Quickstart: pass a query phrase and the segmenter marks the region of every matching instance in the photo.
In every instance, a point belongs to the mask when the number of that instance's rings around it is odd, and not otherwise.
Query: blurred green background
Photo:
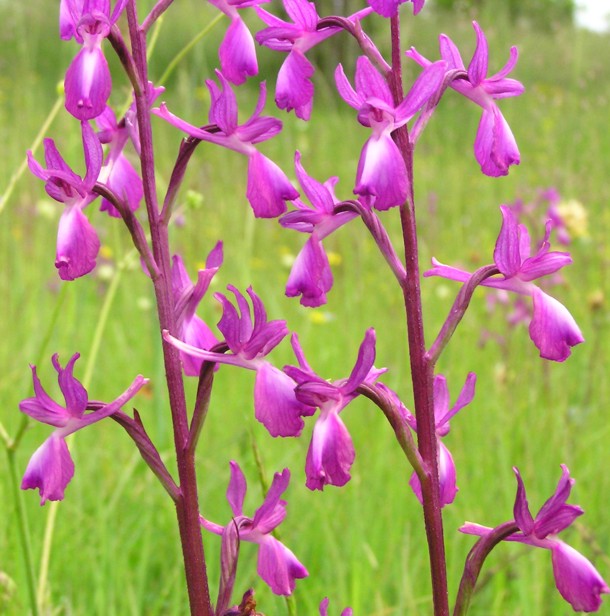
[[[489,291],[478,290],[467,316],[437,367],[447,376],[453,402],[469,370],[478,373],[476,400],[455,419],[446,442],[456,460],[460,493],[445,515],[451,598],[472,540],[455,531],[466,520],[493,525],[511,518],[515,487],[511,466],[520,467],[534,512],[554,490],[564,462],[577,480],[572,499],[587,512],[564,536],[610,579],[610,530],[607,513],[610,488],[607,408],[609,345],[608,325],[610,198],[609,71],[610,37],[573,28],[570,2],[500,2],[431,2],[415,20],[404,8],[404,47],[414,46],[427,57],[438,58],[438,33],[448,33],[469,60],[475,44],[471,21],[475,16],[489,37],[491,74],[504,65],[511,45],[517,45],[521,57],[513,76],[525,84],[526,95],[499,104],[519,143],[523,162],[504,179],[482,177],[472,151],[480,110],[450,90],[418,144],[415,174],[423,270],[432,258],[471,269],[490,262],[500,224],[499,203],[534,202],[541,190],[554,187],[564,200],[582,203],[587,219],[570,248],[575,261],[552,292],[573,314],[587,339],[563,365],[540,360],[524,326],[509,328],[505,311],[488,309]],[[49,358],[56,351],[64,362],[77,350],[82,356],[75,373],[83,379],[109,290],[116,287],[89,385],[90,398],[111,400],[140,372],[151,379],[151,386],[134,401],[146,425],[171,468],[172,449],[152,293],[120,224],[90,206],[88,213],[104,244],[96,271],[87,278],[62,285],[53,266],[56,228],[61,208],[45,195],[42,183],[26,173],[18,177],[9,196],[4,192],[58,98],[58,85],[78,47],[57,37],[57,4],[35,0],[25,3],[0,2],[0,188],[5,198],[1,216],[0,422],[11,436],[22,422],[17,403],[32,392],[28,363],[37,363],[42,381],[53,395],[59,394]],[[430,591],[420,509],[407,484],[410,472],[382,416],[367,401],[357,400],[342,414],[358,452],[349,485],[312,494],[304,486],[304,462],[313,421],[300,439],[272,439],[252,416],[252,376],[226,367],[218,373],[199,455],[202,512],[210,519],[225,524],[231,514],[224,497],[231,459],[238,460],[250,482],[245,512],[253,512],[262,500],[252,443],[259,449],[268,478],[286,466],[293,471],[282,538],[311,572],[309,578],[296,584],[298,614],[312,616],[323,597],[331,597],[330,615],[351,604],[356,615],[430,614]],[[327,305],[311,311],[282,295],[290,264],[305,239],[269,220],[254,220],[245,198],[246,165],[239,155],[203,145],[196,152],[179,199],[179,224],[172,229],[173,248],[183,254],[192,277],[217,239],[225,241],[225,260],[213,288],[254,286],[272,318],[284,318],[299,335],[310,363],[321,375],[335,380],[349,375],[366,327],[375,326],[378,339],[377,365],[390,368],[383,380],[411,403],[401,293],[362,225],[355,221],[325,241],[336,280]],[[43,613],[61,615],[180,615],[188,612],[173,507],[119,426],[107,420],[77,435],[71,447],[77,471],[58,509],[52,540],[43,537],[52,506],[39,507],[37,493],[22,493],[36,569],[42,560],[43,546],[51,546]],[[260,148],[291,174],[294,149],[300,149],[307,172],[320,179],[339,175],[338,196],[349,199],[361,146],[369,134],[335,93],[331,72],[340,57],[350,75],[357,50],[345,35],[315,51],[317,99],[310,124],[283,113],[284,132]],[[491,554],[471,614],[558,615],[573,613],[554,588],[549,552],[505,544]],[[195,124],[207,122],[208,96],[204,83],[218,63],[215,50],[228,24],[224,19],[180,62],[165,85],[168,108]],[[0,474],[0,614],[21,615],[29,613],[25,569],[8,462]],[[158,79],[175,56],[217,13],[200,0],[183,0],[166,13],[151,59],[151,79]],[[427,278],[423,285],[428,341],[435,337],[459,288],[451,282]],[[243,545],[236,591],[255,587],[261,612],[272,616],[288,610],[255,575],[256,547]],[[63,108],[46,131],[78,173],[83,170],[80,134]],[[158,120],[154,121],[160,192],[166,184],[181,135]],[[19,476],[50,428],[32,424],[14,457]],[[106,45],[114,76],[113,103],[120,109],[130,97],[127,83]],[[271,94],[281,55],[261,49],[258,57]],[[218,575],[219,539],[205,535],[213,592]],[[382,19],[368,18],[364,25],[386,53],[387,35]],[[255,80],[238,93],[245,118],[251,113],[258,87]],[[213,326],[221,315],[210,292],[198,312]],[[286,341],[271,356],[277,366],[294,361]],[[397,211],[382,215],[392,238],[399,241]],[[543,233],[543,209],[531,219],[533,239]],[[414,77],[414,65],[405,65],[406,80]],[[318,11],[331,14],[330,2]]]

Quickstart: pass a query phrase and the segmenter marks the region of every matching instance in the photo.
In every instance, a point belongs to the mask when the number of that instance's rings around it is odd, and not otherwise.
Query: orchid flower
[[[316,307],[326,303],[326,294],[332,287],[333,279],[327,255],[322,245],[323,239],[358,215],[353,212],[334,213],[334,206],[339,203],[334,194],[334,187],[339,178],[332,177],[323,184],[320,183],[306,173],[302,165],[300,151],[295,153],[295,171],[303,191],[311,203],[311,208],[298,198],[293,203],[297,209],[282,216],[279,221],[282,226],[310,234],[310,236],[294,262],[286,286],[286,294],[289,298],[301,295],[300,303],[305,306]]]
[[[96,119],[96,123],[99,129],[98,136],[102,144],[109,144],[109,148],[99,175],[98,181],[106,185],[118,197],[123,200],[132,212],[138,208],[143,196],[143,183],[138,173],[123,153],[124,146],[129,138],[129,133],[125,125],[119,126],[114,113],[110,107],[106,107],[104,111]],[[104,197],[101,204],[100,211],[106,211],[111,216],[120,218],[120,214],[111,202]]]
[[[275,101],[278,107],[290,111],[294,109],[296,116],[304,120],[309,120],[311,115],[314,93],[312,78],[315,68],[305,55],[313,47],[342,30],[339,26],[318,29],[319,16],[314,3],[306,0],[283,0],[285,10],[293,23],[282,20],[257,6],[256,10],[259,18],[269,26],[254,35],[258,43],[277,51],[288,52],[288,56],[280,68],[277,77]],[[372,9],[364,9],[347,18],[354,22],[370,13]]]
[[[59,221],[55,266],[63,280],[73,280],[88,273],[94,268],[100,245],[97,234],[82,210],[97,197],[92,191],[101,169],[103,156],[101,144],[88,122],[81,122],[82,137],[86,168],[86,176],[82,178],[74,173],[61,156],[51,138],[43,141],[47,168],[43,168],[34,158],[31,151],[27,152],[29,168],[35,176],[45,181],[45,190],[50,197],[66,206]]]
[[[70,40],[73,36],[82,47],[70,65],[65,77],[66,109],[79,120],[90,120],[100,115],[104,110],[112,89],[111,77],[109,67],[101,48],[102,41],[109,35],[111,27],[118,19],[127,4],[127,0],[118,0],[111,15],[110,8],[110,0],[60,0],[60,35],[63,40]]]
[[[280,498],[287,488],[290,480],[290,471],[286,468],[280,473],[275,474],[270,488],[262,504],[251,519],[243,514],[243,504],[247,488],[246,479],[237,462],[230,461],[231,477],[227,491],[227,498],[233,514],[232,520],[224,527],[209,521],[200,515],[201,525],[207,530],[223,537],[223,546],[234,543],[232,536],[237,535],[237,540],[259,544],[257,571],[260,576],[276,595],[290,595],[294,591],[296,579],[308,577],[308,571],[290,550],[274,537],[271,533],[286,517],[286,502]],[[224,561],[223,566],[227,568],[228,550],[223,550]]]
[[[413,3],[413,14],[417,15],[422,9],[426,0],[367,0],[369,5],[379,14],[387,18],[395,17],[398,13],[398,7],[402,4],[408,1]]]
[[[222,242],[218,242],[206,258],[205,269],[199,270],[196,284],[192,283],[186,271],[182,258],[178,255],[173,255],[172,272],[172,287],[175,305],[176,321],[180,339],[197,348],[208,350],[217,344],[218,340],[206,323],[195,314],[198,305],[205,294],[214,276],[223,262]],[[181,352],[181,358],[186,376],[199,376],[203,360]]]
[[[610,589],[599,573],[588,559],[558,538],[558,534],[572,524],[575,519],[584,513],[579,506],[567,504],[574,481],[569,475],[569,470],[565,465],[561,465],[562,475],[554,494],[542,506],[535,518],[531,515],[523,482],[518,470],[514,468],[517,481],[517,492],[514,507],[514,520],[521,532],[509,536],[506,540],[513,541],[550,550],[556,586],[563,598],[577,611],[590,612],[597,611],[601,605],[601,595],[610,593]],[[494,529],[472,523],[466,523],[459,530],[464,533],[479,536],[485,536]]]
[[[517,96],[523,93],[524,87],[520,82],[506,77],[516,66],[518,55],[516,47],[511,47],[509,62],[494,76],[487,77],[489,52],[486,37],[477,22],[473,22],[477,40],[477,46],[467,71],[457,47],[449,37],[443,34],[439,37],[441,58],[447,63],[448,70],[457,70],[467,72],[467,79],[454,79],[451,83],[451,87],[480,106],[483,110],[474,145],[475,156],[484,174],[494,177],[508,175],[509,166],[520,163],[520,154],[512,131],[496,104],[495,99]],[[411,48],[406,54],[423,67],[433,64],[417,52],[415,48]]]
[[[210,0],[208,1],[230,18],[231,23],[219,48],[219,56],[222,72],[228,81],[236,85],[244,83],[247,78],[258,74],[258,66],[253,36],[237,10],[249,7],[256,7],[260,4],[271,0]]]
[[[536,253],[531,257],[531,241],[526,227],[520,224],[510,207],[503,205],[501,209],[503,217],[503,223],[494,251],[494,260],[503,278],[488,278],[481,285],[515,292],[533,299],[533,315],[529,327],[530,336],[543,358],[561,362],[571,354],[571,347],[584,341],[581,331],[569,311],[558,301],[544,292],[532,282],[537,279],[553,273],[573,262],[568,252],[551,252],[549,240],[552,227],[552,221],[547,222],[545,235]],[[469,273],[454,267],[444,265],[433,258],[433,268],[425,273],[424,276],[440,276],[447,279],[465,282],[471,277]]]
[[[451,504],[454,500],[458,490],[456,482],[456,469],[451,453],[441,440],[450,431],[449,421],[459,411],[470,403],[473,399],[476,379],[476,375],[470,372],[455,404],[449,409],[449,393],[446,378],[442,375],[436,375],[433,384],[433,392],[435,423],[438,449],[438,466],[440,490],[440,506]],[[419,501],[423,502],[422,497],[421,484],[417,475],[413,472],[409,484]],[[417,423],[415,418],[407,411],[406,419],[412,429],[417,431]]]
[[[62,406],[51,399],[43,388],[37,375],[36,366],[31,366],[35,395],[22,401],[19,406],[21,411],[36,420],[56,428],[31,457],[25,472],[21,485],[22,489],[38,489],[43,506],[47,500],[55,501],[64,499],[64,491],[74,474],[74,465],[65,440],[67,436],[115,413],[131,399],[149,381],[141,376],[136,377],[127,390],[112,402],[89,414],[85,414],[88,402],[88,394],[84,387],[73,375],[73,367],[80,354],[74,354],[66,366],[62,368],[55,353],[52,358],[53,365],[58,374],[59,386],[66,404]]]
[[[313,429],[313,433],[306,460],[306,486],[312,490],[322,490],[325,485],[344,486],[349,480],[351,467],[355,457],[355,453],[351,437],[339,415],[347,405],[358,396],[357,388],[363,384],[372,385],[386,369],[375,369],[373,365],[375,357],[375,331],[371,328],[366,333],[359,350],[357,360],[349,378],[331,382],[325,380],[314,373],[305,358],[296,335],[292,336],[292,344],[300,366],[285,366],[284,370],[298,385],[296,389],[296,397],[303,405],[320,408],[320,414]]]
[[[336,84],[340,95],[348,104],[358,111],[358,121],[364,126],[371,128],[372,134],[362,149],[357,171],[355,194],[372,197],[373,206],[379,210],[385,210],[400,205],[406,201],[409,191],[406,164],[398,147],[392,138],[392,132],[405,124],[419,112],[430,98],[439,91],[446,72],[446,63],[443,61],[428,65],[415,82],[405,98],[398,106],[394,105],[392,95],[386,81],[365,55],[357,59],[355,78],[356,90],[352,87],[344,73],[343,68],[340,64],[335,73]]]
[[[263,358],[289,333],[285,321],[267,321],[267,316],[262,301],[250,287],[247,291],[253,306],[253,319],[246,299],[234,286],[227,287],[235,296],[238,309],[222,293],[216,293],[214,297],[222,304],[223,314],[218,326],[231,353],[220,353],[196,347],[174,337],[166,331],[162,332],[164,339],[184,354],[191,356],[194,360],[215,362],[221,364],[228,364],[255,371],[256,375],[254,393],[255,416],[265,426],[272,436],[299,436],[304,426],[302,416],[309,416],[315,412],[314,408],[297,400],[294,391],[296,384],[293,379]]]
[[[255,144],[268,140],[280,132],[282,125],[280,120],[267,116],[261,116],[266,97],[266,88],[264,82],[260,84],[260,96],[253,115],[244,124],[238,125],[238,113],[236,97],[228,81],[220,71],[216,71],[221,86],[210,80],[205,81],[211,96],[209,120],[218,130],[210,131],[193,126],[169,112],[165,104],[151,111],[179,129],[198,139],[216,144],[238,152],[248,157],[248,181],[246,195],[256,217],[269,218],[278,216],[286,210],[286,200],[293,200],[298,197],[298,193],[280,168],[256,149]]]
[[[319,607],[320,616],[327,616],[327,611],[329,602],[329,598],[324,598]],[[350,608],[346,608],[342,611],[341,616],[352,616],[354,611]]]

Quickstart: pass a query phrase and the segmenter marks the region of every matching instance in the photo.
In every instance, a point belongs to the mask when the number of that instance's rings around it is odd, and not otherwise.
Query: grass
[[[504,64],[510,44],[518,44],[521,56],[516,75],[527,86],[527,95],[501,104],[522,151],[522,165],[498,181],[481,176],[471,153],[479,112],[452,92],[447,95],[417,148],[417,188],[423,269],[431,257],[472,268],[490,261],[500,222],[497,204],[535,197],[539,188],[555,186],[565,198],[578,198],[588,210],[589,234],[571,246],[574,262],[555,294],[571,309],[587,340],[564,365],[540,362],[524,327],[508,330],[503,315],[487,313],[484,290],[476,293],[469,313],[439,364],[455,399],[468,370],[478,374],[476,400],[456,418],[447,442],[457,462],[460,493],[445,515],[452,597],[471,539],[454,532],[465,519],[491,525],[511,518],[515,484],[510,467],[519,466],[535,510],[553,490],[563,461],[578,480],[572,499],[587,511],[582,523],[566,533],[566,540],[590,556],[607,579],[610,575],[610,530],[606,516],[610,478],[602,470],[608,462],[608,262],[610,137],[607,130],[610,83],[605,79],[609,37],[567,30],[543,32],[511,27],[498,15],[482,15],[479,20],[489,37],[493,70]],[[312,576],[296,585],[299,614],[314,615],[323,596],[331,597],[331,614],[350,604],[358,615],[428,614],[430,594],[419,508],[406,483],[410,474],[387,426],[364,400],[354,402],[344,416],[358,452],[350,484],[314,494],[305,490],[303,466],[311,425],[300,440],[271,439],[251,415],[252,375],[221,369],[200,448],[201,509],[212,521],[228,520],[229,511],[224,498],[231,459],[238,459],[251,483],[245,511],[253,511],[261,501],[250,439],[258,444],[268,475],[286,466],[292,468],[288,516],[281,529],[284,540],[306,565]],[[337,379],[349,374],[365,329],[374,325],[378,335],[378,364],[389,368],[385,382],[410,401],[400,295],[361,225],[355,222],[328,239],[327,248],[334,253],[335,285],[326,307],[311,311],[282,296],[290,258],[304,239],[281,229],[275,221],[254,221],[244,200],[245,165],[235,154],[203,147],[196,153],[182,197],[185,226],[173,229],[173,244],[183,252],[192,273],[217,239],[224,238],[226,260],[214,287],[253,285],[264,300],[271,318],[286,318],[290,328],[298,331],[307,356],[320,374]],[[78,434],[72,446],[77,472],[59,509],[49,573],[49,613],[67,615],[184,615],[185,596],[173,507],[117,425],[105,422]],[[23,175],[0,217],[1,293],[5,317],[0,322],[0,420],[12,434],[19,423],[18,401],[32,392],[27,363],[38,363],[42,380],[54,392],[50,355],[57,351],[64,360],[78,349],[83,355],[78,373],[82,377],[102,304],[119,263],[131,248],[119,224],[92,210],[89,215],[102,236],[104,259],[94,275],[61,288],[52,263],[59,208],[47,199],[38,180]],[[39,1],[0,7],[3,22],[0,82],[0,133],[3,144],[0,187],[6,186],[56,99],[56,88],[76,48],[56,39],[56,14]],[[136,262],[123,271],[89,389],[92,398],[112,399],[139,371],[152,379],[151,386],[136,404],[162,454],[173,463],[151,291]],[[340,176],[339,194],[348,198],[365,132],[332,93],[332,80],[320,75],[316,85],[321,96],[310,125],[285,115],[284,140],[265,144],[265,152],[289,169],[294,148],[301,150],[305,166],[314,177]],[[471,614],[555,615],[572,613],[553,587],[549,554],[505,544],[494,552],[483,572],[495,572],[476,596]],[[8,475],[0,473],[0,497],[4,505],[0,537],[0,612],[16,616],[28,613],[27,592]],[[205,118],[207,103],[203,82],[216,64],[213,44],[223,32],[224,23],[179,66],[166,85],[168,106],[188,119]],[[168,14],[152,63],[152,75],[160,75],[180,46],[202,27],[192,16],[199,10],[203,21],[214,12],[193,2]],[[463,48],[472,49],[474,36],[468,19],[438,17],[424,10],[405,39],[426,55],[437,56],[437,32],[446,31]],[[444,319],[457,287],[431,278],[424,283],[427,336],[431,340]],[[284,614],[287,608],[254,575],[255,549],[245,545],[236,588],[255,587],[262,612]],[[49,130],[70,162],[80,170],[80,141],[71,119],[61,112]],[[35,563],[39,561],[49,507],[40,508],[35,493],[24,493]],[[179,137],[157,121],[159,183],[166,181]],[[20,472],[49,429],[33,425],[16,454]],[[219,540],[205,536],[213,586],[217,580]],[[199,313],[213,324],[219,317],[216,303],[207,297]],[[482,328],[505,337],[506,344],[481,343]],[[58,323],[41,349],[52,313],[61,300]],[[273,356],[278,365],[293,361],[286,343]],[[396,211],[383,216],[393,238],[398,239]],[[128,92],[118,76],[115,102],[120,105]],[[278,61],[263,53],[265,70]]]

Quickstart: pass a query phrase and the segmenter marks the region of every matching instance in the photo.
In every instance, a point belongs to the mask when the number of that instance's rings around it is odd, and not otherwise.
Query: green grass
[[[472,268],[490,261],[500,222],[498,204],[535,197],[538,189],[555,185],[564,197],[582,200],[589,215],[589,234],[572,245],[573,262],[556,294],[572,311],[587,340],[564,365],[541,362],[523,326],[509,331],[502,316],[486,312],[484,290],[477,291],[467,316],[439,364],[455,400],[468,370],[478,374],[477,397],[454,421],[446,441],[458,465],[459,495],[445,515],[452,598],[471,539],[455,532],[464,519],[491,525],[511,518],[515,487],[511,466],[519,466],[534,510],[552,493],[564,462],[578,481],[572,497],[587,513],[565,538],[592,558],[606,579],[610,577],[610,530],[607,517],[610,477],[604,470],[608,462],[608,265],[610,133],[607,129],[610,82],[606,79],[610,38],[568,30],[542,32],[510,27],[500,16],[484,15],[478,19],[489,36],[493,71],[504,64],[510,44],[518,44],[521,56],[515,75],[526,84],[527,95],[501,104],[519,142],[523,164],[498,180],[482,177],[471,151],[480,112],[449,91],[417,147],[416,182],[423,269],[431,257]],[[226,521],[230,512],[224,498],[231,459],[238,459],[250,482],[246,511],[252,511],[261,503],[250,435],[260,448],[268,476],[288,465],[292,472],[287,519],[281,528],[283,538],[312,574],[297,584],[296,599],[300,615],[314,615],[323,596],[331,597],[331,614],[350,604],[358,615],[429,614],[430,593],[420,510],[407,485],[410,472],[381,416],[364,400],[356,400],[343,415],[358,451],[350,484],[315,494],[304,489],[304,462],[312,422],[300,440],[272,439],[252,416],[252,375],[225,368],[218,372],[209,416],[199,450],[202,512],[213,521]],[[203,145],[195,156],[185,185],[203,197],[200,207],[190,207],[185,188],[181,197],[186,225],[173,229],[173,245],[185,255],[191,274],[218,238],[225,240],[226,261],[215,282],[215,289],[252,284],[266,304],[270,318],[286,318],[291,329],[297,330],[312,366],[329,379],[348,375],[366,327],[375,326],[378,337],[378,364],[390,368],[383,380],[410,401],[401,295],[362,226],[356,220],[325,243],[340,261],[334,267],[335,283],[328,305],[312,312],[283,296],[287,256],[296,254],[304,238],[281,229],[275,221],[254,221],[245,199],[245,163],[239,156]],[[118,426],[109,420],[78,434],[72,446],[77,472],[58,511],[49,575],[49,613],[67,615],[185,615],[186,601],[173,507]],[[0,323],[0,420],[12,434],[20,422],[17,402],[32,393],[28,363],[39,362],[42,381],[54,392],[50,354],[83,353],[77,374],[82,377],[101,307],[117,264],[130,249],[128,237],[118,223],[92,210],[89,216],[100,231],[107,259],[93,275],[61,288],[52,263],[59,208],[46,197],[40,182],[25,174],[0,215],[1,294],[4,316]],[[3,142],[0,187],[3,191],[55,101],[56,87],[77,47],[56,37],[56,12],[40,1],[0,7],[3,22],[0,82],[0,137]],[[94,399],[112,399],[138,372],[150,377],[153,385],[135,401],[148,429],[171,468],[173,457],[150,286],[136,263],[124,270],[88,390]],[[306,170],[318,178],[340,175],[339,194],[347,199],[366,130],[355,123],[351,110],[333,96],[331,78],[318,76],[320,98],[310,125],[285,115],[284,139],[266,143],[263,150],[290,170],[293,150],[300,149]],[[504,544],[493,553],[483,572],[496,572],[474,599],[472,615],[557,615],[573,613],[554,589],[549,553]],[[226,25],[222,23],[209,40],[201,42],[167,82],[167,105],[188,120],[205,122],[207,103],[203,82],[216,64],[214,46]],[[27,589],[8,472],[0,472],[0,569],[8,578],[5,603],[0,579],[0,614],[28,614]],[[195,0],[168,13],[152,62],[152,76],[160,75],[176,52],[215,13]],[[445,31],[469,53],[475,39],[468,19],[442,19],[424,11],[408,30],[407,44],[436,57],[438,32]],[[429,278],[424,284],[427,337],[432,341],[458,289],[451,283]],[[268,615],[288,612],[255,576],[255,546],[244,545],[236,589],[256,588],[260,609]],[[48,130],[75,169],[81,169],[80,137],[63,111]],[[49,506],[39,508],[36,493],[23,493],[35,562],[40,558]],[[161,188],[167,179],[179,137],[159,121],[155,123]],[[16,455],[19,472],[49,431],[38,424],[28,431]],[[204,537],[214,589],[218,575],[219,540]],[[219,318],[218,307],[210,296],[203,302],[199,313],[212,324]],[[507,345],[480,344],[482,327],[506,337]],[[383,215],[393,239],[399,240],[397,211]],[[278,365],[293,361],[287,342],[272,355]],[[58,301],[62,301],[59,317],[44,348],[40,348]],[[114,101],[121,105],[127,94],[125,81],[117,74]],[[278,62],[262,52],[264,70]],[[248,90],[245,114],[255,104]]]

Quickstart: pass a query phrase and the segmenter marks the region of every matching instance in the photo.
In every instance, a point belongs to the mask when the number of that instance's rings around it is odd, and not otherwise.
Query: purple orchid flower
[[[545,235],[535,255],[531,256],[531,244],[527,228],[520,224],[509,206],[503,205],[501,209],[503,217],[503,223],[494,251],[494,260],[503,278],[488,278],[481,285],[507,290],[532,297],[533,303],[533,314],[529,327],[529,335],[543,358],[561,362],[569,357],[572,347],[584,341],[581,331],[568,310],[559,302],[534,285],[532,281],[555,272],[573,261],[568,252],[550,252],[549,238],[552,228],[552,221],[547,222]],[[444,265],[433,258],[433,268],[425,273],[424,276],[440,276],[447,279],[465,282],[470,278],[470,274],[462,270]]]
[[[303,405],[320,408],[320,414],[316,422],[306,460],[306,486],[312,490],[322,490],[325,485],[344,486],[350,479],[350,469],[355,458],[355,453],[351,437],[339,415],[349,403],[358,396],[357,388],[363,384],[372,385],[386,369],[375,369],[373,365],[375,358],[375,331],[371,328],[366,333],[359,350],[356,363],[349,377],[331,383],[315,374],[305,359],[296,334],[292,338],[292,344],[300,367],[285,365],[284,370],[298,385],[295,391],[296,397]]]
[[[217,344],[218,340],[206,323],[195,314],[198,304],[206,293],[211,281],[221,265],[223,260],[222,242],[218,242],[206,258],[205,269],[199,270],[196,284],[192,283],[186,271],[182,258],[178,255],[173,255],[172,274],[172,288],[174,297],[176,316],[176,323],[180,339],[193,347],[208,350]],[[203,360],[181,352],[181,357],[185,374],[189,376],[199,376]]]
[[[472,401],[475,391],[476,375],[471,372],[468,376],[455,404],[449,409],[449,393],[446,378],[442,375],[435,375],[433,386],[434,410],[438,449],[438,465],[440,489],[440,507],[451,504],[454,500],[458,490],[456,482],[456,470],[454,461],[450,452],[440,438],[447,435],[450,429],[449,422],[451,418]],[[419,501],[423,502],[421,484],[417,475],[413,472],[409,484]],[[417,431],[417,421],[407,410],[406,417],[407,421],[412,429]]]
[[[245,82],[247,78],[258,74],[258,66],[253,36],[239,14],[238,9],[257,6],[271,0],[210,0],[208,1],[230,18],[231,23],[219,48],[219,56],[222,72],[226,79],[235,85],[239,85]]]
[[[235,95],[229,83],[220,71],[216,71],[221,86],[210,80],[205,81],[211,96],[211,105],[209,115],[210,122],[218,128],[218,132],[209,132],[203,128],[198,128],[170,113],[164,104],[151,111],[179,129],[196,138],[231,149],[247,156],[249,160],[248,171],[247,197],[256,217],[267,218],[277,217],[286,211],[286,200],[295,200],[299,195],[282,170],[273,162],[258,151],[254,144],[268,140],[280,132],[282,125],[280,120],[267,116],[261,116],[266,97],[266,87],[263,81],[260,86],[260,96],[253,115],[244,124],[238,125],[238,110]]]
[[[421,11],[425,3],[425,0],[367,0],[369,5],[373,8],[373,10],[384,17],[388,18],[395,17],[398,13],[398,7],[402,4],[408,1],[413,3],[413,14],[416,15]]]
[[[305,55],[313,47],[342,30],[340,27],[328,27],[318,30],[317,26],[320,19],[314,3],[306,0],[283,0],[285,11],[293,23],[284,21],[256,6],[257,15],[269,26],[254,35],[258,43],[276,51],[289,52],[278,73],[275,100],[278,107],[290,111],[294,109],[296,116],[306,121],[310,119],[313,104],[314,90],[312,79],[314,67]],[[346,18],[351,21],[356,21],[370,13],[372,9],[364,9]]]
[[[136,377],[127,390],[112,402],[103,406],[95,412],[85,415],[88,402],[87,392],[80,382],[73,376],[73,367],[80,354],[74,354],[66,366],[62,368],[55,353],[52,358],[53,365],[58,374],[59,386],[65,401],[64,407],[51,399],[43,388],[37,375],[35,366],[31,366],[35,395],[22,401],[19,405],[21,411],[36,420],[56,428],[50,436],[35,452],[30,459],[21,484],[22,489],[38,489],[41,499],[40,504],[44,505],[47,500],[63,500],[64,491],[74,474],[74,464],[70,455],[65,439],[69,435],[115,413],[131,399],[149,381],[141,376]]]
[[[442,61],[427,66],[415,82],[403,101],[395,108],[390,90],[385,80],[365,55],[357,59],[355,78],[356,90],[352,87],[344,73],[343,68],[340,64],[335,73],[336,84],[340,95],[347,103],[358,111],[358,120],[362,125],[372,129],[372,135],[365,144],[362,150],[357,171],[355,194],[371,197],[373,206],[379,210],[385,210],[400,205],[406,201],[409,191],[406,165],[398,147],[391,137],[392,132],[405,124],[417,114],[431,97],[440,90],[446,71],[446,63]]]
[[[302,166],[300,151],[295,153],[295,166],[296,174],[303,191],[311,203],[311,208],[298,198],[293,203],[297,209],[282,216],[279,221],[282,226],[310,234],[309,238],[293,264],[286,286],[286,295],[290,297],[301,296],[300,303],[305,306],[316,307],[326,303],[326,293],[332,288],[333,278],[327,256],[322,244],[323,239],[358,215],[353,212],[341,212],[334,215],[334,206],[339,203],[334,194],[334,187],[339,178],[333,177],[321,184],[307,174]]]
[[[324,598],[319,607],[320,616],[327,616],[327,611],[329,602],[329,598]],[[352,616],[354,611],[350,608],[346,608],[342,611],[341,616]]]
[[[227,287],[235,296],[238,309],[221,293],[217,293],[213,296],[223,305],[223,314],[218,326],[231,352],[227,353],[220,353],[196,347],[170,335],[168,331],[163,332],[164,339],[183,353],[198,361],[210,361],[222,364],[228,364],[255,371],[256,375],[254,393],[255,417],[265,426],[272,436],[299,436],[304,426],[302,416],[308,416],[316,412],[314,408],[297,400],[294,390],[296,385],[293,379],[263,358],[289,333],[285,321],[268,321],[265,309],[261,300],[252,289],[248,288],[247,292],[252,302],[254,321],[247,300],[234,286]]]
[[[516,47],[511,48],[509,61],[500,71],[491,77],[487,77],[488,67],[488,44],[485,36],[477,22],[473,22],[477,40],[477,46],[467,71],[467,79],[456,79],[451,82],[451,87],[480,106],[483,111],[474,146],[475,156],[484,174],[494,177],[508,175],[509,166],[520,163],[520,154],[512,131],[496,104],[495,99],[517,96],[523,93],[524,87],[520,82],[506,77],[516,65],[518,54]],[[466,71],[460,52],[450,38],[443,34],[439,37],[441,57],[447,62],[448,70]],[[423,67],[432,64],[412,47],[406,54]]]
[[[593,612],[598,610],[601,605],[601,595],[610,593],[610,589],[599,573],[588,559],[558,538],[558,534],[572,524],[575,519],[584,513],[579,506],[566,504],[575,480],[570,478],[568,467],[561,465],[562,475],[554,494],[543,505],[535,518],[531,515],[523,482],[518,470],[514,468],[517,481],[517,491],[514,509],[514,520],[521,532],[509,536],[506,540],[519,542],[535,547],[545,548],[551,550],[553,571],[557,588],[562,596],[572,607],[574,611]],[[459,530],[464,533],[479,536],[485,536],[494,529],[472,523],[466,523]]]
[[[232,520],[224,527],[209,521],[200,516],[201,525],[207,530],[223,537],[223,546],[234,543],[230,536],[237,534],[238,540],[259,544],[257,573],[276,595],[290,595],[294,591],[296,579],[302,579],[308,576],[308,571],[290,550],[270,534],[286,517],[286,502],[280,498],[288,486],[290,479],[290,471],[286,468],[280,473],[276,473],[262,505],[256,511],[252,518],[243,515],[243,504],[247,488],[246,479],[237,462],[231,460],[231,477],[227,491],[227,498],[233,514]]]
[[[107,37],[113,24],[117,21],[128,0],[118,0],[111,15],[110,8],[110,0],[61,0],[59,25],[61,39],[68,40],[74,37],[82,47],[72,62],[65,76],[66,108],[73,116],[80,120],[90,120],[100,115],[104,110],[112,89],[111,77],[107,61],[101,49],[102,40]]]
[[[129,132],[124,124],[119,127],[114,113],[110,107],[106,107],[104,111],[95,119],[99,130],[98,135],[101,143],[109,144],[109,148],[97,181],[104,184],[118,197],[124,201],[132,212],[139,207],[143,194],[143,183],[138,173],[123,153],[124,146],[129,138]],[[103,197],[100,211],[105,211],[111,216],[120,218],[120,214],[111,202]]]
[[[97,197],[92,191],[101,169],[103,154],[99,140],[87,122],[81,122],[82,136],[86,168],[86,176],[82,178],[75,174],[65,162],[58,151],[52,138],[43,140],[47,169],[43,168],[34,158],[31,151],[27,152],[29,168],[35,176],[45,181],[45,189],[48,195],[66,206],[59,222],[55,266],[58,270],[60,278],[64,280],[73,280],[88,273],[94,268],[100,245],[97,234],[82,210]]]

